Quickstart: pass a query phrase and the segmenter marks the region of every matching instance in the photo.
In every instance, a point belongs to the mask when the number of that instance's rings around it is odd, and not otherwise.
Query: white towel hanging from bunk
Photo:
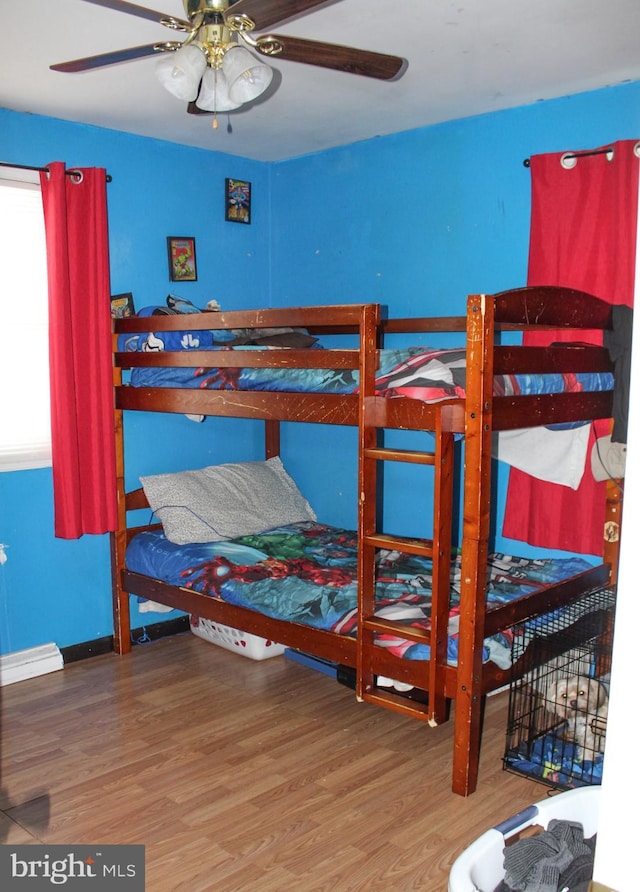
[[[503,431],[494,436],[492,453],[494,457],[538,479],[578,489],[585,470],[590,430],[590,425],[586,424],[579,427],[565,430],[550,430],[544,427]]]

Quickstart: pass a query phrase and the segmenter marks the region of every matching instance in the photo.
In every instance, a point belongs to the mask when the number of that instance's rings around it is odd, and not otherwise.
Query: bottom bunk
[[[275,527],[264,532],[215,542],[174,544],[158,529],[139,533],[129,544],[125,558],[129,572],[205,595],[288,624],[307,626],[339,636],[355,637],[357,629],[357,532],[309,521]],[[429,630],[432,604],[432,561],[424,556],[380,550],[377,562],[376,615],[416,628]],[[591,569],[587,562],[579,558],[537,560],[492,553],[487,564],[487,611],[494,609]],[[447,664],[454,667],[457,663],[461,562],[459,555],[452,562],[447,655]],[[423,662],[430,657],[430,645],[380,633],[375,642],[394,658]],[[484,640],[483,660],[505,670],[511,666],[512,632],[503,628]]]
[[[358,593],[357,589],[358,533],[307,520],[221,541],[178,544],[169,540],[160,526],[140,530],[131,538],[126,551],[126,568],[122,574],[123,589],[143,600],[155,601],[345,666],[357,668]],[[606,584],[607,566],[591,567],[586,561],[575,557],[538,560],[492,553],[487,563],[486,637],[483,644],[481,694],[506,685],[525,657],[513,665],[513,617],[530,616],[555,607],[558,617],[580,593]],[[375,674],[429,693],[430,661],[435,655],[428,642],[431,629],[432,595],[432,561],[425,556],[382,550],[377,559],[376,616],[405,626],[409,635],[421,629],[424,640],[380,633],[376,635]],[[444,696],[450,701],[456,699],[460,608],[461,557],[457,554],[451,561],[446,662],[438,667]],[[431,712],[412,701],[406,711],[429,722]],[[378,697],[394,697],[381,688]]]

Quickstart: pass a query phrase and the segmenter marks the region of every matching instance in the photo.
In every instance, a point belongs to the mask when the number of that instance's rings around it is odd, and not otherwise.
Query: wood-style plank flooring
[[[545,786],[503,771],[501,758],[505,739],[507,694],[489,697],[478,792],[466,799],[450,793],[453,722],[435,728],[355,700],[354,693],[330,677],[280,657],[258,663],[221,649],[188,633],[136,647],[127,658],[108,654],[67,665],[63,671],[0,688],[1,714],[0,842],[64,844],[145,844],[147,892],[328,892],[446,890],[450,864],[464,847],[484,830],[547,794]]]

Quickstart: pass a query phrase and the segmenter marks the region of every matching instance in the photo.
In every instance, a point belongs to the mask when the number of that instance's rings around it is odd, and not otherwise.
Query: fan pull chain
[[[217,130],[219,126],[217,116],[217,112],[214,112],[214,116],[212,122],[212,129]],[[233,130],[230,117],[228,114],[228,121],[226,129],[227,133],[232,134]]]

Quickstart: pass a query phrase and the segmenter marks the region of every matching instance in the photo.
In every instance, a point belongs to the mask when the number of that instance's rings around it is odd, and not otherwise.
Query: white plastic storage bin
[[[233,652],[254,660],[263,660],[283,654],[286,647],[274,642],[216,622],[193,615],[190,615],[190,630],[200,638]]]
[[[450,872],[448,887],[449,892],[493,892],[506,875],[503,865],[505,842],[532,825],[539,825],[545,830],[551,820],[575,821],[582,823],[585,840],[597,833],[600,786],[586,786],[569,790],[538,802],[487,831],[472,843],[455,861]]]

